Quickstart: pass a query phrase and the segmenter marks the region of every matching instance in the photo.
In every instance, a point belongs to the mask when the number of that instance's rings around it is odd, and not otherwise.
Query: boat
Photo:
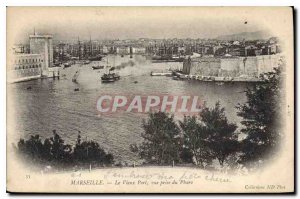
[[[176,76],[173,76],[172,79],[175,80],[180,80],[180,77]]]
[[[116,73],[104,73],[102,77],[101,76],[101,81],[105,83],[112,82],[116,81],[120,79],[120,75],[119,75]]]
[[[225,84],[223,83],[225,82],[216,82],[216,85],[220,86]]]
[[[150,75],[153,76],[171,76],[172,74],[172,72],[151,72]]]
[[[86,60],[82,63],[86,65],[88,64],[92,62],[90,60]]]
[[[59,62],[57,62],[53,64],[55,67],[60,67],[61,65],[61,63]]]
[[[116,81],[120,79],[120,75],[117,73],[112,73],[110,72],[115,70],[115,67],[111,67],[113,68],[110,68],[108,73],[104,73],[101,78],[101,80],[103,83],[107,83]]]
[[[87,59],[90,61],[101,61],[103,57],[104,56],[98,55],[90,57]]]
[[[67,68],[71,66],[72,65],[68,62],[66,63],[64,63],[64,68]]]
[[[177,56],[167,55],[161,55],[163,56],[157,55],[153,55],[151,58],[152,62],[154,63],[169,62],[182,62],[184,61],[184,57]]]
[[[93,71],[94,70],[103,69],[105,67],[103,66],[92,66]]]

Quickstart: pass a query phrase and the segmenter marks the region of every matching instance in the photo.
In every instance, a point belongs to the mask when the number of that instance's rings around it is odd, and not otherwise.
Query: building
[[[42,70],[43,74],[41,75],[48,75],[49,69],[49,68],[53,67],[53,52],[52,35],[41,35],[33,34],[35,35],[30,35],[29,39],[30,41],[30,54],[40,54],[44,56],[44,64]]]
[[[29,47],[30,46],[21,44],[17,44],[13,46],[13,49],[12,49],[15,54],[17,54],[30,53],[29,51]]]
[[[41,35],[33,34],[35,35],[30,35],[29,40],[29,52],[31,53],[26,53],[26,50],[19,48],[21,50],[16,50],[15,46],[12,48],[12,52],[7,56],[9,57],[7,65],[8,82],[16,82],[29,80],[43,77],[52,77],[59,76],[59,67],[53,67],[53,54],[52,35]]]
[[[40,78],[42,74],[42,68],[44,68],[44,59],[43,55],[39,54],[15,54],[12,59],[11,58],[8,64],[7,76],[8,82],[16,82]]]
[[[130,52],[130,47],[126,46],[120,46],[116,48],[116,53],[119,54],[129,54]]]
[[[260,74],[273,71],[274,68],[278,66],[281,55],[279,54],[274,54],[272,55],[266,55],[246,57],[234,57],[236,56],[228,57],[203,57],[191,58],[189,57],[184,60],[183,65],[183,73],[186,74],[206,76],[223,77],[236,77],[245,76],[251,78],[258,78]]]
[[[144,47],[132,47],[132,53],[135,54],[145,54],[146,52],[146,48]]]
[[[102,53],[107,54],[109,53],[109,48],[106,46],[102,46]]]

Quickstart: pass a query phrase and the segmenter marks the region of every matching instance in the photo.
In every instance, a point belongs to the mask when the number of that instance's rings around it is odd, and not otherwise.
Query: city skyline
[[[37,7],[35,8],[19,8],[23,17],[16,19],[23,25],[19,29],[16,42],[24,42],[29,34],[33,34],[34,30],[39,34],[52,34],[56,40],[74,40],[79,38],[83,40],[88,40],[91,36],[93,40],[135,39],[139,38],[166,39],[174,38],[183,39],[187,38],[196,39],[213,39],[220,36],[233,34],[262,31],[269,29],[258,25],[257,21],[253,20],[249,17],[249,13],[243,17],[228,16],[227,18],[212,17],[212,14],[208,19],[206,16],[208,10],[204,8],[200,9],[180,8],[166,7],[161,15],[158,9],[150,7],[141,9],[136,7],[132,7],[124,9],[118,7],[114,8],[109,7],[103,8],[88,8],[79,16],[74,13],[79,13],[80,7],[69,9],[56,9],[46,8],[48,12],[43,12],[44,8]],[[223,12],[222,8],[210,8],[210,12],[218,13]],[[30,9],[37,10],[29,15]],[[85,17],[79,17],[84,13]],[[60,15],[65,17],[60,19]],[[187,9],[191,10],[186,13]]]
[[[24,35],[24,39],[16,41],[13,45],[24,44],[28,44],[29,46],[29,41],[28,36],[33,35],[34,35],[34,30],[36,35],[49,35],[53,36],[53,40],[55,43],[66,42],[74,43],[78,43],[78,41],[84,42],[88,42],[90,41],[95,42],[116,41],[130,41],[147,40],[151,41],[176,40],[181,41],[188,40],[197,41],[195,40],[204,41],[214,40],[225,41],[233,41],[237,40],[239,41],[246,40],[244,41],[259,40],[269,40],[270,38],[277,37],[276,35],[273,35],[263,30],[259,30],[254,32],[240,32],[231,34],[221,35],[220,35],[216,37],[208,38],[210,37],[204,38],[197,38],[183,37],[179,38],[177,37],[155,38],[147,37],[125,38],[111,38],[103,39],[95,38],[91,35],[84,37],[76,36],[78,37],[67,38],[63,38],[57,37],[56,38],[57,34],[53,34],[46,32],[39,32],[34,28],[32,33],[27,33],[29,34]]]

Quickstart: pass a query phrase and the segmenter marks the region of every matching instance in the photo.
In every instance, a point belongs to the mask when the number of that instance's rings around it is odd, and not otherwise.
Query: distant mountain
[[[273,36],[271,34],[265,31],[258,31],[254,32],[243,32],[235,34],[225,35],[218,36],[216,39],[223,40],[244,40],[242,39],[249,40],[267,39],[268,39]]]

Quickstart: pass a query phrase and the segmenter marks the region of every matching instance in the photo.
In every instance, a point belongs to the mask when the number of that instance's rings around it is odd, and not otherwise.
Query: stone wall
[[[194,60],[192,60],[192,66],[190,70],[190,74],[201,74],[205,76],[218,76],[219,71],[220,67],[220,59],[212,58],[197,58]]]
[[[239,74],[240,68],[240,61],[239,57],[229,57],[231,58],[220,59],[220,70],[218,74],[218,76],[224,76],[222,77],[233,76],[237,76]]]
[[[218,58],[214,57],[210,58],[205,58],[201,57],[195,58],[188,58],[184,60],[183,67],[183,73],[187,74],[196,75],[209,76],[234,77],[243,76],[241,75],[252,77],[258,77],[262,73],[273,71],[273,67],[278,67],[278,63],[280,58],[280,54],[276,54],[274,55],[267,55],[248,57],[226,57]]]

